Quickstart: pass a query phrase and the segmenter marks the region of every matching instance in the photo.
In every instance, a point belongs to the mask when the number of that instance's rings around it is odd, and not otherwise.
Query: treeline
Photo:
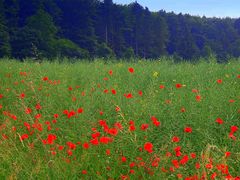
[[[155,12],[151,12],[136,2],[126,5],[119,5],[115,4],[110,0],[98,1],[100,0],[0,0],[0,57],[7,56],[20,59],[28,57],[42,58],[67,57],[85,58],[106,57],[129,58],[133,57],[148,58],[157,58],[161,56],[171,55],[180,59],[196,59],[200,57],[206,57],[214,53],[220,59],[224,61],[229,57],[240,57],[240,19],[223,18],[225,19],[200,17],[180,14],[168,13],[164,11]]]

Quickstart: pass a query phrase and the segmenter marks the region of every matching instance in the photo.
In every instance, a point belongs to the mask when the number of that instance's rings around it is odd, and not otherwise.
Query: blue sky
[[[200,16],[204,15],[208,17],[232,17],[237,18],[235,17],[240,17],[240,0],[138,0],[136,1],[144,7],[148,7],[151,11],[157,11],[162,9],[168,12],[174,11],[174,12],[178,13],[182,12],[183,13],[187,13],[193,15],[200,15]],[[128,4],[135,1],[136,0],[114,0],[112,1],[118,4]]]

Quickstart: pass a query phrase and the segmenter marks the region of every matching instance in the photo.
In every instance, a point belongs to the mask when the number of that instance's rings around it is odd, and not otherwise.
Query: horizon
[[[163,10],[167,12],[173,12],[177,14],[181,13],[184,14],[189,14],[195,16],[199,16],[223,18],[229,17],[232,18],[239,18],[240,16],[240,12],[238,8],[239,6],[240,8],[240,1],[236,0],[222,0],[220,3],[219,0],[197,0],[193,3],[191,3],[191,0],[184,0],[180,1],[174,0],[153,0],[149,1],[143,0],[138,0],[137,1],[140,5],[144,7],[147,7],[150,11],[155,12],[162,10]],[[119,4],[126,5],[124,4],[129,4],[136,1],[136,0],[113,0],[114,3]]]

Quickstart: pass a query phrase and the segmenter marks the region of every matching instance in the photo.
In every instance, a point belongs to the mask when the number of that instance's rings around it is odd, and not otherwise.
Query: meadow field
[[[130,179],[182,179],[186,180],[229,179],[240,180],[240,60],[233,60],[225,64],[218,64],[213,62],[185,63],[176,64],[166,60],[127,62],[106,62],[98,60],[92,62],[82,61],[74,63],[45,62],[39,63],[29,61],[23,62],[2,59],[0,63],[0,179],[103,179],[112,180],[119,179],[123,180]]]

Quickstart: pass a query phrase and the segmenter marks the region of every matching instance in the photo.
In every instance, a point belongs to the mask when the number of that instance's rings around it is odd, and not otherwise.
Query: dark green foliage
[[[223,18],[225,19],[200,17],[173,13],[167,13],[162,10],[158,12],[151,12],[136,2],[126,5],[122,5],[114,4],[112,0],[6,0],[0,0],[0,56],[12,56],[17,58],[34,57],[45,57],[49,58],[57,56],[61,56],[83,58],[106,57],[129,58],[133,57],[148,58],[158,58],[162,56],[169,55],[177,57],[177,61],[194,59],[215,55],[220,61],[224,61],[230,57],[240,57],[240,19]]]
[[[100,57],[108,58],[109,57],[114,57],[114,53],[110,47],[108,47],[106,43],[103,43],[99,44],[99,45],[97,49],[97,55]]]
[[[88,51],[81,48],[78,45],[67,39],[58,39],[60,40],[55,40],[54,44],[55,50],[55,56],[61,57],[65,57],[72,58],[70,57],[79,58],[89,58],[89,53]]]
[[[4,9],[2,1],[0,1],[0,57],[6,56],[10,56],[11,52],[10,43],[10,38],[6,24],[5,17],[3,9],[4,11]]]

